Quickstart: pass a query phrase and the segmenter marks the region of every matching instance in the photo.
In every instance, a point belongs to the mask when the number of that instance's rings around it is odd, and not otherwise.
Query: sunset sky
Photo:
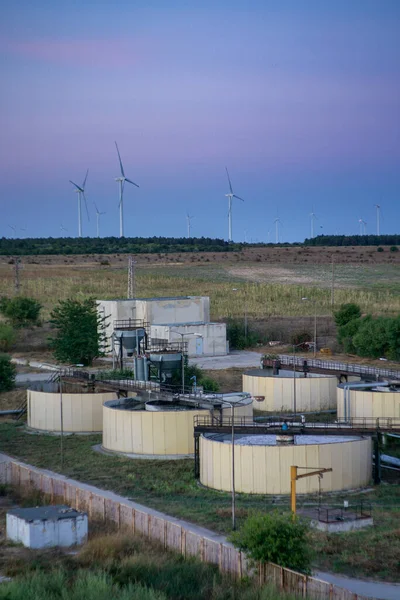
[[[0,140],[0,236],[15,237],[10,225],[17,227],[17,237],[77,235],[77,200],[69,179],[81,183],[88,167],[87,192],[91,221],[84,220],[84,234],[95,235],[94,201],[102,212],[101,235],[119,235],[117,177],[120,173],[114,141],[118,142],[127,177],[140,184],[140,189],[125,184],[125,235],[186,236],[186,211],[193,215],[192,236],[228,237],[225,165],[229,169],[235,192],[246,200],[233,203],[233,239],[261,241],[276,240],[273,222],[278,214],[282,222],[282,241],[300,241],[309,236],[311,207],[318,216],[315,233],[359,233],[358,218],[366,220],[368,234],[376,231],[374,203],[382,205],[382,233],[400,232],[400,0],[197,0],[96,0],[3,0],[0,10],[1,131]],[[60,232],[61,223],[69,233]]]

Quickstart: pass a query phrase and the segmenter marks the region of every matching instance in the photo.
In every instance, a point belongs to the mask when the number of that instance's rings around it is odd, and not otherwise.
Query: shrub
[[[15,332],[13,328],[10,324],[0,322],[0,352],[2,352],[10,350],[15,341],[16,336]]]
[[[305,347],[306,342],[311,342],[313,339],[313,335],[309,334],[311,333],[307,331],[296,331],[291,334],[290,341],[291,345],[300,346],[298,345],[302,345]]]
[[[348,303],[342,305],[339,310],[334,313],[335,322],[337,327],[341,327],[341,326],[345,325],[354,319],[357,319],[361,317],[361,309],[357,304],[353,303]]]
[[[13,298],[2,297],[0,301],[0,313],[16,327],[20,327],[36,325],[38,324],[39,315],[42,305],[36,300],[32,298],[20,296],[17,296]]]
[[[203,371],[196,365],[188,365],[186,360],[185,369],[185,388],[193,383],[190,379],[194,376],[196,377],[196,382],[197,386],[202,386],[205,391],[214,392],[219,392],[219,385],[217,381],[208,376],[204,375]]]
[[[95,299],[87,299],[82,301],[69,299],[65,301],[60,301],[51,314],[51,323],[57,330],[56,338],[50,338],[50,345],[54,352],[55,358],[60,361],[86,365],[92,364],[93,360],[103,354],[102,347],[105,341],[105,323],[106,319],[98,314]]]
[[[397,246],[391,246],[390,248],[390,252],[398,252],[399,250]]]
[[[256,345],[258,341],[258,334],[250,329],[248,326],[247,331],[247,337],[245,334],[245,329],[243,321],[239,320],[229,319],[227,323],[227,337],[229,341],[230,348],[239,350],[244,349],[247,347],[251,347]]]
[[[15,365],[11,361],[11,357],[6,354],[0,354],[0,392],[11,391],[15,386],[15,381],[16,369]]]
[[[384,249],[382,247],[378,247],[377,250],[377,252],[384,252]]]
[[[310,573],[312,555],[309,539],[309,528],[306,523],[288,513],[282,513],[274,511],[265,514],[255,513],[246,520],[240,530],[231,534],[230,541],[241,550],[245,552],[253,561],[272,562],[281,566],[305,573]]]

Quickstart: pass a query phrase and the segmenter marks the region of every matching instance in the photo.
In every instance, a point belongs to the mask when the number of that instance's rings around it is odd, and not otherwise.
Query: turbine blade
[[[90,218],[87,204],[86,197],[83,191],[82,193],[84,200],[86,210],[88,221],[90,221]]]
[[[125,182],[126,181],[134,185],[139,188],[139,185],[127,178],[125,178]]]
[[[226,171],[228,179],[230,191],[230,193],[234,193],[233,192],[232,186],[229,174],[227,167],[226,166]]]
[[[71,184],[72,184],[81,192],[85,191],[79,186],[71,180],[69,180]]]
[[[235,194],[233,194],[233,197],[239,199],[244,202],[244,199],[240,197]]]
[[[116,147],[118,155],[120,166],[121,173],[124,178],[125,176],[124,171],[120,155],[117,143],[115,142]]]
[[[86,189],[85,188],[86,181],[88,176],[88,173],[89,169],[87,169],[86,175],[82,186],[82,190]]]
[[[93,202],[93,203],[95,207],[96,213],[99,214],[99,211],[97,206],[95,202]]]

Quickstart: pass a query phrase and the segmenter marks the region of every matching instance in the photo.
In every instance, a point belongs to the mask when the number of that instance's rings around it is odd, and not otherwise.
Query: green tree
[[[309,526],[297,517],[293,518],[291,514],[274,511],[265,514],[255,513],[247,519],[239,530],[231,534],[230,541],[238,548],[243,551],[254,561],[270,562],[305,573],[310,573],[312,554],[309,539]]]
[[[338,328],[337,338],[338,342],[342,345],[345,352],[348,353],[356,353],[356,349],[353,342],[353,338],[357,333],[361,324],[362,319],[354,319],[343,325]]]
[[[6,354],[0,354],[0,392],[11,391],[15,386],[16,367],[11,361],[11,357]]]
[[[258,341],[258,337],[257,333],[253,331],[248,327],[247,336],[245,334],[245,329],[243,320],[229,319],[227,322],[227,338],[229,341],[229,345],[231,349],[235,349],[239,350],[243,349],[247,347],[252,347],[256,345]]]
[[[94,359],[103,355],[102,348],[105,341],[105,323],[106,319],[98,314],[96,301],[92,298],[81,301],[71,299],[60,301],[51,314],[51,323],[57,330],[56,336],[50,339],[50,345],[57,360],[76,364],[91,365]]]
[[[348,303],[342,305],[339,310],[334,313],[335,322],[337,327],[341,327],[341,326],[345,325],[354,319],[357,319],[361,317],[361,309],[357,304],[353,303]]]
[[[0,352],[9,351],[15,341],[16,336],[13,328],[9,323],[0,322]]]
[[[36,300],[32,298],[21,296],[17,296],[13,298],[2,297],[0,300],[0,312],[14,327],[22,327],[36,325],[38,324],[39,316],[42,305]]]

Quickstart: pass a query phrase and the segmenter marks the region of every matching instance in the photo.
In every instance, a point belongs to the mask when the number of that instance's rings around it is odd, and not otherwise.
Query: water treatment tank
[[[133,356],[134,353],[139,351],[140,343],[146,337],[146,332],[144,328],[138,328],[131,330],[114,330],[114,335],[116,340],[118,344],[122,344],[122,346],[126,353],[127,357]]]
[[[182,367],[182,353],[176,352],[167,352],[150,353],[149,359],[152,367],[156,370],[157,374],[156,379],[161,383],[168,383],[172,378],[175,372],[179,371]]]

